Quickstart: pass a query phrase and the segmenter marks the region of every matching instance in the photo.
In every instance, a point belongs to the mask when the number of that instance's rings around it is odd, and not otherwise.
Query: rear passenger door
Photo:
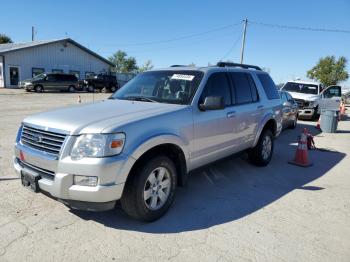
[[[254,81],[252,77],[249,73],[241,72],[228,72],[232,83],[232,92],[234,95],[234,100],[233,100],[236,123],[233,127],[234,143],[239,150],[249,147],[253,143],[257,129],[259,120],[261,119],[263,112],[263,107],[260,103],[258,92]]]

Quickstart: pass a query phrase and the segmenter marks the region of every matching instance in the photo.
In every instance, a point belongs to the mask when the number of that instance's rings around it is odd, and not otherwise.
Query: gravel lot
[[[21,90],[0,90],[0,196],[0,261],[162,261],[166,260],[175,261],[350,261],[350,120],[339,123],[340,132],[336,134],[319,134],[315,128],[315,122],[300,122],[297,130],[285,130],[276,142],[275,153],[271,164],[264,168],[251,166],[244,155],[219,162],[193,173],[186,188],[180,188],[173,206],[163,218],[153,223],[147,224],[136,222],[130,219],[119,209],[101,213],[79,212],[71,210],[63,205],[41,194],[32,193],[21,186],[12,167],[13,144],[18,127],[22,119],[28,115],[49,109],[76,103],[77,94],[54,93],[37,94],[33,93],[25,93]],[[312,167],[302,168],[286,164],[294,155],[297,137],[303,127],[308,127],[312,133],[317,134],[315,140],[318,147],[324,149],[310,152],[310,156],[314,163]],[[80,94],[83,103],[92,101],[92,94]],[[95,100],[105,99],[108,95],[95,94]]]

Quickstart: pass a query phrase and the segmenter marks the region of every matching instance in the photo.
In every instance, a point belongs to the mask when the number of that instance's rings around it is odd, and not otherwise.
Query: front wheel
[[[167,212],[173,201],[175,196],[177,176],[176,169],[172,160],[165,156],[157,156],[139,166],[131,175],[126,184],[123,195],[121,199],[121,205],[124,211],[130,216],[138,220],[150,222],[158,219]]]
[[[39,93],[43,92],[43,87],[39,85],[35,86],[34,90],[35,88],[35,92]]]
[[[89,85],[87,88],[88,93],[89,92],[93,92],[91,93],[95,92],[95,87],[93,85]]]
[[[258,166],[266,166],[270,161],[272,157],[274,147],[274,143],[272,131],[269,129],[265,129],[261,134],[258,142],[256,146],[255,147],[250,149],[248,153],[250,161],[254,164]]]
[[[298,116],[295,116],[295,120],[294,118],[293,123],[288,127],[291,129],[295,129],[297,125],[297,122]]]
[[[115,86],[111,86],[110,89],[110,90],[113,94],[117,89],[117,87]]]

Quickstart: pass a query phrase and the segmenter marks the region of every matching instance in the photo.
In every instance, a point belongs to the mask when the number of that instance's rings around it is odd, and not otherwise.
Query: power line
[[[221,61],[227,58],[232,51],[235,47],[241,38],[242,36],[241,37],[240,33],[236,39],[233,44],[226,53],[219,61]]]
[[[307,31],[325,32],[332,33],[345,33],[349,34],[350,32],[350,30],[338,29],[319,28],[308,27],[294,26],[287,25],[273,24],[259,22],[253,21],[249,21],[249,24],[259,25],[261,26],[278,28],[285,29],[289,29]]]
[[[224,30],[238,25],[242,23],[240,22],[238,23],[236,23],[220,27],[215,28],[210,30],[204,31],[197,33],[191,34],[173,38],[162,40],[153,41],[147,42],[134,43],[128,44],[111,44],[111,46],[138,46],[149,45],[167,43],[195,37],[200,36],[218,31]]]

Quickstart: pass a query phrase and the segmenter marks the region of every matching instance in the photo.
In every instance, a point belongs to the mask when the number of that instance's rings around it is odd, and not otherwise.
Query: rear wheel
[[[43,87],[40,85],[37,85],[37,87],[36,85],[34,89],[36,90],[34,91],[38,93],[43,92]]]
[[[108,91],[109,90],[105,87],[104,86],[101,90],[101,93],[107,93]]]
[[[176,173],[176,169],[173,162],[168,157],[162,156],[156,156],[140,166],[132,173],[126,184],[122,198],[120,202],[123,209],[128,215],[138,220],[145,221],[153,221],[158,219],[163,215],[164,215],[171,205],[175,196],[177,176]]]
[[[76,92],[76,90],[75,86],[69,86],[68,91],[68,92],[72,93]]]
[[[254,164],[258,166],[266,166],[270,161],[272,157],[274,147],[274,143],[272,131],[269,129],[265,129],[261,134],[259,140],[257,144],[254,148],[250,149],[248,153],[250,161]]]

